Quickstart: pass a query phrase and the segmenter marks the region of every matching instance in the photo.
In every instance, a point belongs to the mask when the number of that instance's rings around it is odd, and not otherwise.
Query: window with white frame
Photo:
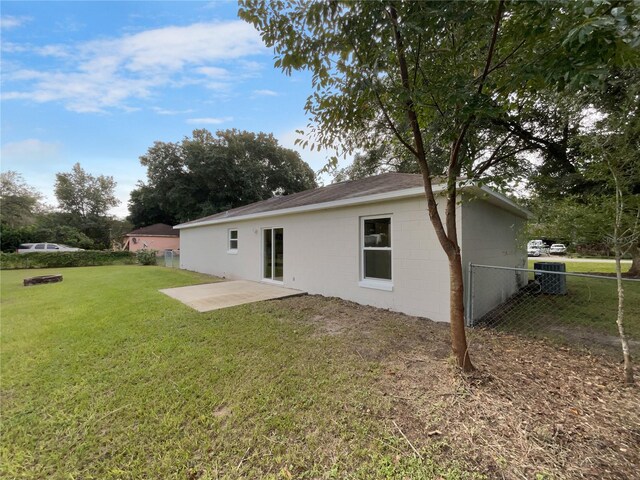
[[[379,217],[363,217],[361,225],[361,247],[362,281],[372,280],[375,282],[385,282],[390,284],[392,277],[392,253],[391,230],[391,216],[381,216]]]
[[[238,248],[238,230],[236,229],[229,229],[228,232],[228,251],[231,252],[237,252]]]

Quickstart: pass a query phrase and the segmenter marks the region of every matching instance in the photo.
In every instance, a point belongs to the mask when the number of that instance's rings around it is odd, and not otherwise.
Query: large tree
[[[297,152],[280,146],[275,138],[269,134],[232,130],[218,131],[215,136],[205,129],[194,131],[192,137],[187,137],[178,143],[155,142],[140,159],[142,165],[147,168],[147,182],[139,184],[131,194],[129,205],[130,219],[135,226],[142,226],[158,222],[174,224],[266,199],[276,194],[288,194],[316,187],[315,176],[311,168],[302,160]]]
[[[117,206],[120,202],[115,195],[116,183],[112,177],[102,175],[96,176],[89,174],[77,162],[72,168],[71,172],[56,173],[55,194],[61,211],[85,220],[92,216],[103,217],[107,215],[110,208]]]
[[[639,40],[626,28],[638,20],[633,5],[616,6],[587,2],[405,2],[392,0],[371,2],[332,2],[241,0],[240,16],[258,28],[265,43],[275,49],[275,64],[289,74],[293,69],[310,69],[314,90],[305,107],[318,127],[311,126],[315,141],[324,146],[340,144],[347,150],[377,146],[391,138],[415,159],[423,178],[429,218],[450,265],[450,312],[452,348],[459,366],[465,370],[473,369],[468,352],[464,328],[463,277],[456,217],[460,176],[475,179],[491,178],[495,184],[509,179],[514,171],[514,152],[523,147],[523,135],[509,127],[523,99],[529,100],[524,106],[536,105],[536,97],[551,91],[593,87],[618,63],[629,61]],[[433,184],[445,182],[444,211],[439,210]]]
[[[97,245],[105,248],[109,246],[111,241],[109,229],[110,218],[108,213],[111,208],[117,206],[120,202],[115,195],[116,183],[112,177],[103,175],[95,176],[85,171],[77,162],[70,172],[61,172],[56,174],[55,193],[60,211],[61,223],[74,227],[96,242]]]

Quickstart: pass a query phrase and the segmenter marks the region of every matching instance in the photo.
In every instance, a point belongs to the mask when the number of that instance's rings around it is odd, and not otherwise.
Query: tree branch
[[[493,70],[490,70],[494,52],[497,41],[497,38],[502,16],[504,12],[504,7],[505,3],[504,0],[500,0],[494,23],[494,27],[493,29],[492,36],[485,66],[478,88],[478,94],[481,93],[485,82],[489,74]]]
[[[500,68],[505,65],[509,58],[510,58],[523,46],[527,39],[523,39],[509,54],[495,65],[488,70],[487,75]],[[480,76],[475,79],[473,83],[475,83],[483,77]]]
[[[437,237],[442,247],[450,259],[455,253],[455,244],[447,235],[437,208],[437,204],[433,190],[430,168],[426,158],[424,143],[416,111],[415,111],[405,53],[403,41],[401,34],[398,27],[398,17],[396,9],[391,5],[386,12],[390,20],[394,36],[395,43],[403,89],[407,97],[405,103],[405,110],[414,138],[416,154],[415,155],[421,170],[427,199],[427,205],[429,217],[433,225]]]
[[[472,114],[463,125],[455,141],[452,145],[447,172],[448,195],[445,212],[445,216],[447,223],[447,235],[454,244],[457,250],[459,248],[457,242],[457,229],[455,215],[450,214],[456,207],[456,199],[457,193],[456,182],[461,169],[459,161],[460,150],[468,130],[475,118],[475,114]],[[491,38],[483,72],[478,86],[477,95],[480,95],[490,71],[502,17],[504,10],[504,0],[500,0],[495,17]]]
[[[523,147],[496,157],[491,161],[488,160],[482,163],[476,168],[472,170],[472,174],[473,178],[477,178],[484,173],[490,168],[498,164],[503,160],[525,151],[531,150],[531,147]]]

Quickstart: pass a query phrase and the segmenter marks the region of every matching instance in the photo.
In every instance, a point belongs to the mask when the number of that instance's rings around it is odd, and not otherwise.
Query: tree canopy
[[[86,172],[78,162],[72,168],[71,172],[56,173],[55,194],[61,211],[67,213],[84,221],[91,217],[102,217],[107,215],[110,208],[117,206],[120,202],[115,195],[115,189],[116,183],[112,177],[102,175],[94,176]]]
[[[60,224],[75,228],[94,242],[97,247],[106,248],[110,246],[112,238],[112,225],[114,221],[108,214],[110,208],[117,206],[120,202],[115,195],[116,183],[112,176],[99,175],[95,176],[85,171],[77,162],[70,172],[63,172],[57,173],[54,191],[58,202],[59,212],[56,212]]]
[[[215,135],[206,130],[194,130],[192,137],[186,137],[179,143],[155,142],[140,159],[141,164],[147,168],[147,181],[139,184],[132,192],[129,203],[130,219],[135,226],[143,226],[159,222],[175,224],[269,198],[276,194],[289,194],[316,187],[314,172],[295,151],[282,147],[271,134],[232,130],[217,131]]]

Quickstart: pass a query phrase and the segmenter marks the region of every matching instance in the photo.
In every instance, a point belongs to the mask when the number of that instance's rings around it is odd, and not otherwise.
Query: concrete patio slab
[[[239,280],[237,281],[226,281],[214,283],[166,289],[159,290],[169,296],[200,312],[206,312],[223,308],[266,300],[302,295],[307,292],[258,282]]]

